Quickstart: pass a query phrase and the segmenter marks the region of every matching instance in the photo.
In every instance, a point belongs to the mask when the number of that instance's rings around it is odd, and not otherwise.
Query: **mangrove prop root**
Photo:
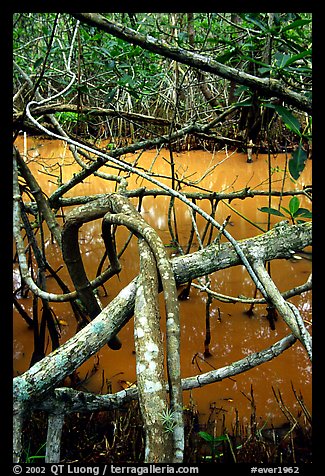
[[[111,208],[114,213],[107,213],[103,220],[103,226],[107,226],[107,223],[126,226],[138,236],[142,237],[147,243],[155,258],[164,294],[167,320],[166,326],[167,356],[167,371],[169,386],[171,412],[173,416],[174,425],[173,429],[174,453],[174,462],[181,462],[183,457],[184,441],[183,409],[180,370],[180,333],[179,310],[174,274],[163,243],[160,238],[152,227],[148,225],[137,211],[130,203],[127,198],[117,194],[111,194],[109,198],[111,202]],[[138,298],[140,292],[138,288]]]

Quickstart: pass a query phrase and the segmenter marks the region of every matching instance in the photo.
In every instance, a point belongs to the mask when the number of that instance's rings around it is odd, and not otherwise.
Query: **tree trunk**
[[[136,355],[136,370],[140,409],[143,419],[146,438],[145,445],[145,463],[162,463],[172,461],[172,433],[165,432],[163,421],[161,416],[168,406],[166,384],[164,377],[164,361],[159,319],[159,306],[157,297],[158,289],[158,280],[155,259],[148,245],[143,239],[139,239],[140,272],[137,284],[134,318],[134,331]]]

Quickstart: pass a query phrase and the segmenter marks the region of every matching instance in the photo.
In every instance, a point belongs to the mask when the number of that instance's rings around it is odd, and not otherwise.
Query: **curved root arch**
[[[103,238],[109,233],[112,225],[124,225],[139,238],[140,274],[137,284],[134,319],[137,366],[136,367],[140,405],[146,433],[146,451],[145,458],[146,462],[155,462],[159,457],[159,462],[171,461],[170,455],[174,463],[183,461],[184,441],[184,433],[182,395],[180,368],[180,333],[179,310],[174,274],[163,243],[153,228],[147,224],[140,214],[130,203],[127,198],[117,194],[111,194],[109,198],[111,213],[107,213],[103,219],[102,226]],[[165,299],[166,317],[166,334],[167,368],[170,404],[168,408],[163,365],[163,346],[159,323],[158,290],[158,271]],[[157,455],[157,440],[161,443]]]

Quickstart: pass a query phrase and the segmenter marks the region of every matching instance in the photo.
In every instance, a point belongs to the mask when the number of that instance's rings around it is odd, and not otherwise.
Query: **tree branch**
[[[53,394],[48,398],[40,402],[35,403],[34,408],[41,410],[48,411],[55,409],[59,410],[64,405],[65,413],[82,412],[91,412],[99,410],[110,410],[118,408],[129,402],[138,398],[138,393],[137,386],[111,394],[101,395],[94,395],[88,392],[79,391],[64,387],[55,389]],[[247,371],[257,366],[272,360],[289,348],[296,342],[296,339],[291,333],[269,347],[260,351],[251,354],[229,365],[198,375],[182,379],[182,390],[187,391],[220,381],[234,376]]]
[[[64,379],[80,366],[86,360],[100,350],[106,342],[119,332],[119,331],[133,315],[136,289],[136,277],[101,312],[95,319],[67,342],[47,356],[23,374],[14,378],[14,394],[16,399],[27,403],[36,400],[40,400]],[[203,276],[218,270],[241,264],[240,259],[230,244],[226,243],[218,247],[214,245],[189,255],[174,258],[171,262],[176,282],[180,284],[199,276]],[[273,230],[257,237],[241,241],[241,246],[245,253],[253,246],[257,247],[263,260],[267,260],[291,257],[290,249],[301,249],[312,244],[311,222],[302,224],[289,226],[289,230],[279,233]]]
[[[98,107],[92,106],[94,107],[83,105],[81,109],[76,106],[78,105],[70,104],[50,104],[48,105],[41,106],[33,108],[33,114],[37,116],[40,115],[45,115],[57,113],[62,112],[78,112],[86,115],[90,115],[110,117],[116,117],[123,118],[129,120],[141,122],[148,122],[155,125],[166,126],[170,126],[170,121],[167,119],[142,114],[125,111],[121,111],[117,110]],[[14,114],[14,120],[19,120],[23,113],[19,112],[19,113]]]
[[[212,73],[229,80],[233,80],[237,83],[245,85],[266,95],[274,95],[280,98],[284,101],[308,113],[312,113],[312,105],[311,101],[301,94],[289,89],[279,80],[268,78],[260,78],[225,65],[216,61],[209,57],[177,47],[170,46],[165,41],[157,39],[149,35],[143,35],[138,32],[123,25],[117,24],[109,20],[102,15],[97,13],[71,13],[75,18],[89,25],[94,26],[123,40],[163,56],[206,72]]]
[[[301,342],[304,346],[309,356],[310,360],[312,360],[312,350],[311,337],[305,327],[302,319],[297,308],[291,303],[285,301],[266,270],[264,262],[258,258],[253,261],[253,266],[264,286],[267,291],[268,296],[272,304],[282,317],[293,333]]]

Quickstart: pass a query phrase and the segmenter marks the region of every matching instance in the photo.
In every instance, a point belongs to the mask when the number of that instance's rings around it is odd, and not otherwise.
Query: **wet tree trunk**
[[[83,224],[101,217],[110,209],[106,199],[100,199],[95,202],[78,207],[70,212],[66,217],[66,221],[62,231],[62,250],[63,258],[66,264],[78,295],[82,303],[87,310],[92,321],[102,310],[96,298],[84,268],[79,246],[78,233],[80,228]],[[110,255],[112,268],[113,272],[118,272],[120,268],[113,250],[113,242],[105,248],[113,251]],[[121,347],[121,343],[118,337],[114,336],[107,344],[115,351]]]

